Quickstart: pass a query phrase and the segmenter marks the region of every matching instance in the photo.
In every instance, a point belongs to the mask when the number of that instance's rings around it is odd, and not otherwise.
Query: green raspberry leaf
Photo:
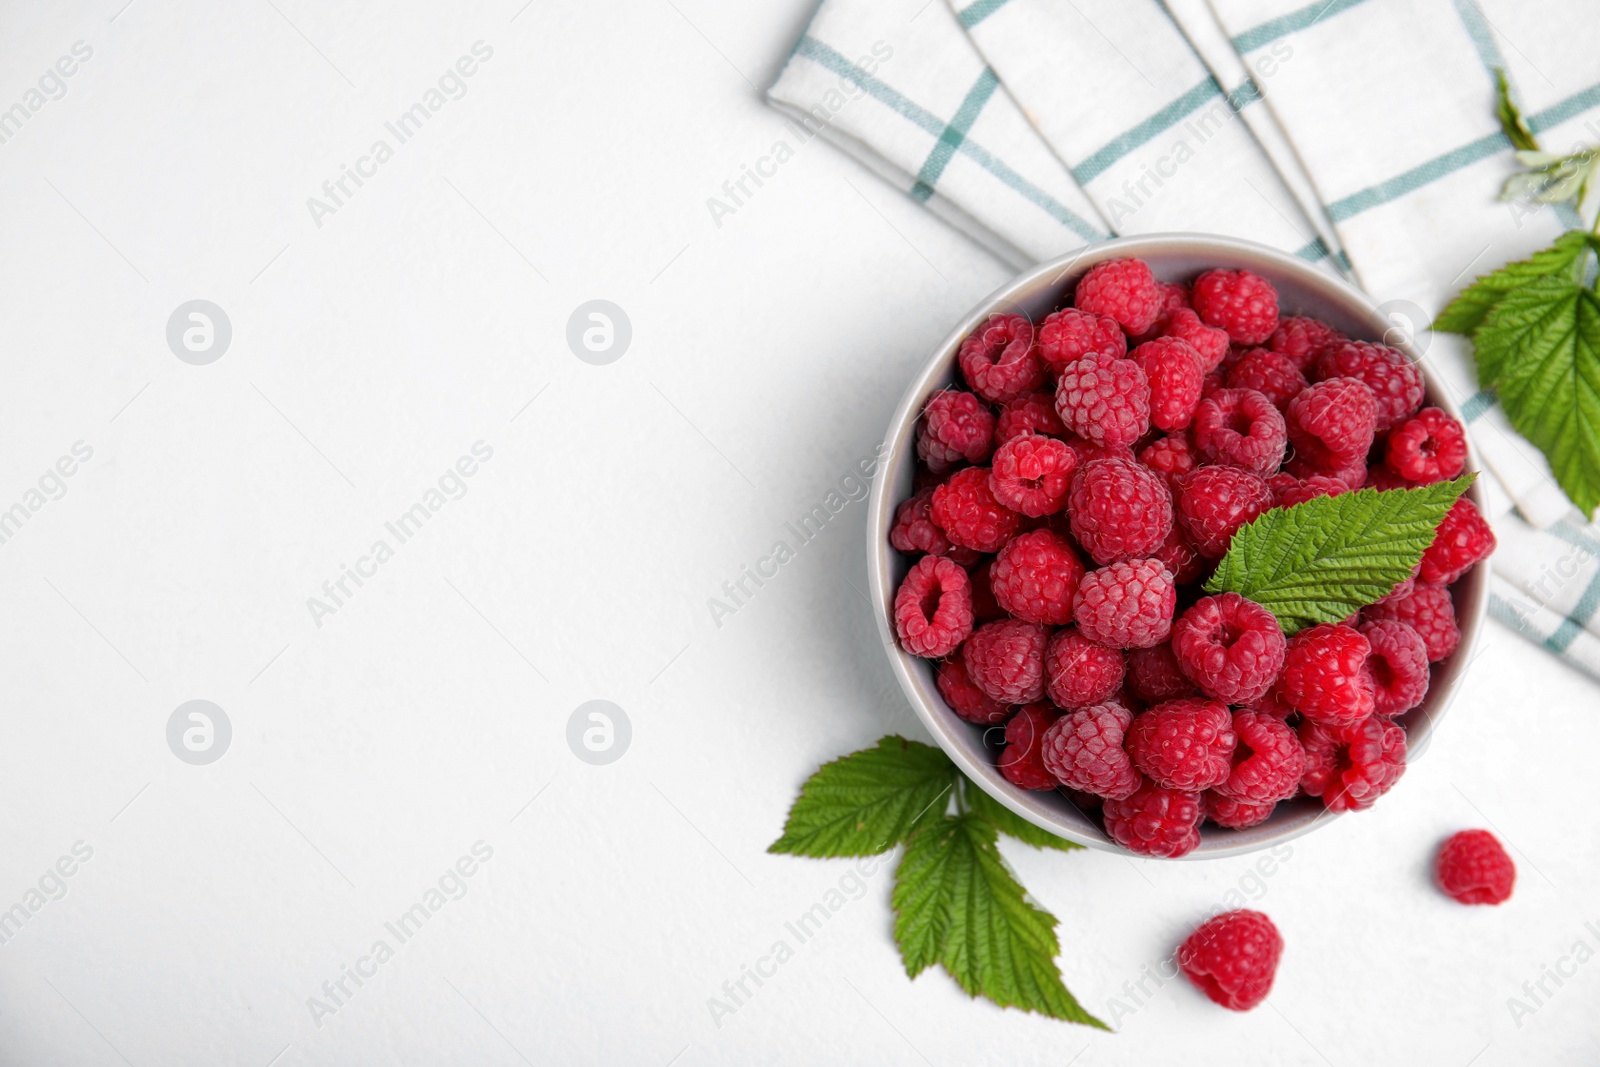
[[[1370,489],[1317,498],[1286,508],[1273,508],[1239,530],[1205,587],[1208,593],[1235,592],[1273,611],[1286,635],[1317,623],[1339,621],[1390,592],[1396,584],[1409,577],[1431,542],[1439,522],[1476,476],[1470,473],[1452,481],[1414,488],[1381,491]]]
[[[1004,806],[968,779],[964,784],[964,797],[968,807],[973,814],[989,821],[998,831],[1035,848],[1048,848],[1066,851],[1081,849],[1083,846],[1051,833],[1027,821]]]
[[[880,739],[876,747],[862,750],[824,765],[806,782],[789,813],[782,836],[769,847],[768,852],[824,857],[863,856],[886,852],[925,824],[944,816],[948,798],[960,779],[958,770],[941,749],[892,735]]]
[[[1496,114],[1504,133],[1515,149],[1522,151],[1539,151],[1538,142],[1511,96],[1509,83],[1503,68],[1496,68]]]
[[[1054,916],[1032,904],[998,852],[996,827],[986,819],[970,813],[938,820],[913,834],[897,871],[892,903],[896,912],[895,933],[908,974],[913,977],[938,961],[969,995],[983,996],[997,1004],[1103,1029],[1107,1026],[1082,1008],[1063,983],[1053,960],[1059,952]]]
[[[1600,247],[1600,238],[1581,231],[1569,231],[1557,239],[1551,246],[1536,253],[1528,259],[1510,263],[1498,270],[1479,278],[1454,298],[1439,315],[1432,325],[1434,331],[1470,335],[1482,324],[1489,313],[1507,294],[1531,282],[1550,277],[1562,277],[1575,281],[1579,279],[1587,250]],[[1493,377],[1484,375],[1480,361],[1480,379]]]
[[[1545,454],[1563,491],[1586,516],[1592,516],[1600,502],[1600,299],[1595,292],[1563,277],[1550,277],[1526,283],[1506,295],[1490,312],[1475,337],[1480,378],[1492,383],[1513,426]]]

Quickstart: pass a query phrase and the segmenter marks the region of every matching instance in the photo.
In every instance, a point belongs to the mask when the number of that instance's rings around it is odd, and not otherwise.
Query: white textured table
[[[0,1061],[9,1064],[316,1064],[1175,1063],[1589,1063],[1598,1053],[1600,814],[1589,784],[1600,735],[1594,686],[1496,627],[1434,748],[1378,810],[1321,829],[1261,877],[1250,859],[1179,865],[1006,849],[1028,887],[1059,917],[1069,986],[1122,1033],[1110,1036],[970,1002],[940,973],[907,982],[889,937],[887,864],[802,944],[785,925],[835,889],[857,889],[851,865],[766,856],[797,786],[818,763],[895,730],[921,736],[884,663],[862,596],[864,506],[851,502],[751,596],[724,593],[867,455],[911,371],[954,319],[1006,271],[822,143],[801,144],[758,99],[809,7],[698,0],[427,4],[106,0],[5,6],[0,45],[0,175],[0,584],[6,739],[0,750]],[[1232,890],[1260,901],[1289,941],[1271,1006],[1237,1017],[1152,974],[1188,927]],[[1442,834],[1490,824],[1515,848],[1521,881],[1508,907],[1464,910],[1429,889],[1424,866]],[[632,742],[609,766],[580,761],[566,739],[573,710],[597,698],[624,709]],[[625,310],[632,342],[612,363],[580,360],[565,341],[573,310],[597,298]],[[729,1015],[708,1006],[782,940],[793,953]],[[168,721],[192,699],[220,707],[232,732],[223,748],[222,719]],[[730,214],[706,206],[760,164]]]

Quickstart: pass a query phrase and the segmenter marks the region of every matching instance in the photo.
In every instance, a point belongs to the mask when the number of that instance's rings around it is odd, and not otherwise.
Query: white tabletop
[[[801,146],[758,97],[809,14],[808,0],[314,4],[303,0],[5,4],[0,109],[23,106],[0,150],[0,509],[23,506],[0,550],[6,739],[0,750],[0,909],[18,904],[0,952],[0,1062],[8,1064],[707,1064],[1583,1063],[1600,1050],[1593,1006],[1600,989],[1600,812],[1589,785],[1600,735],[1593,684],[1495,626],[1435,745],[1376,810],[1319,829],[1261,876],[1257,858],[1172,864],[1004,847],[1029,890],[1058,917],[1068,986],[1121,1033],[1103,1034],[969,1000],[940,972],[907,981],[890,938],[890,863],[857,884],[851,863],[765,855],[801,782],[821,762],[893,732],[925,738],[892,680],[864,601],[864,505],[852,503],[729,615],[708,608],[869,453],[924,352],[1008,270],[819,140]],[[1154,974],[1177,941],[1232,890],[1272,914],[1288,944],[1270,1005],[1239,1017]],[[1443,834],[1490,825],[1515,851],[1521,878],[1508,906],[1467,910],[1431,889],[1425,868]],[[566,739],[574,709],[597,698],[624,709],[632,744],[609,766],[580,761]],[[595,298],[625,310],[632,343],[606,366],[580,360],[565,341],[569,316]],[[223,757],[195,766],[169,744],[168,721],[188,700],[212,701],[232,727]],[[168,317],[198,298],[226,314],[232,341],[202,335],[168,346]],[[719,219],[706,203],[787,138],[794,153]],[[711,1005],[783,940],[793,951],[727,1015]],[[857,891],[803,944],[785,926],[839,887]],[[404,141],[385,126],[423,103]]]

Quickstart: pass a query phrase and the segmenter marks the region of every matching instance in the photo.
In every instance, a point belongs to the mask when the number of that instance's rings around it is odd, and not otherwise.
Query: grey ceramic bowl
[[[946,706],[935,685],[933,662],[908,655],[897,646],[892,615],[893,596],[909,564],[887,541],[897,504],[911,494],[915,463],[915,429],[929,394],[955,381],[958,344],[979,324],[995,313],[1019,313],[1038,319],[1067,303],[1077,281],[1093,264],[1113,258],[1138,257],[1150,264],[1158,280],[1186,282],[1208,268],[1249,269],[1272,281],[1278,290],[1282,315],[1304,314],[1324,320],[1354,339],[1386,340],[1419,362],[1427,383],[1427,402],[1461,418],[1460,410],[1410,342],[1396,336],[1392,325],[1364,293],[1297,258],[1250,242],[1218,236],[1175,234],[1122,238],[1101,243],[1031,269],[987,297],[954,327],[912,382],[888,427],[886,463],[872,490],[867,527],[870,593],[879,629],[894,670],[910,702],[933,737],[969,778],[1019,816],[1060,836],[1091,847],[1120,851],[1101,830],[1097,817],[1079,811],[1062,792],[1023,791],[1006,781],[996,768],[996,748],[985,741],[985,730],[961,720]],[[1401,718],[1412,759],[1420,754],[1451,701],[1478,640],[1487,599],[1487,567],[1480,565],[1454,585],[1453,596],[1463,639],[1454,655],[1433,667],[1430,690],[1423,704]],[[1192,858],[1212,858],[1252,852],[1296,837],[1333,818],[1318,801],[1303,798],[1280,804],[1267,823],[1237,831],[1206,825]],[[1468,493],[1482,507],[1481,492],[1476,486]],[[1469,457],[1469,469],[1479,469],[1475,454]]]

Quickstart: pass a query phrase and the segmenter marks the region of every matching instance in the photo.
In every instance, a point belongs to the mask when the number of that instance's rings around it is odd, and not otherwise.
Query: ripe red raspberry
[[[1047,693],[1052,701],[1062,708],[1073,709],[1101,703],[1110,699],[1121,689],[1126,668],[1124,652],[1095,644],[1071,628],[1055,632],[1047,647],[1045,665]]]
[[[950,708],[965,721],[984,726],[995,725],[1005,720],[1011,712],[1011,707],[990,698],[970,680],[960,648],[939,664],[935,679],[937,687]]]
[[[1363,462],[1374,440],[1378,404],[1370,388],[1354,378],[1335,377],[1308,387],[1291,400],[1285,412],[1288,436],[1299,457],[1328,473]]]
[[[1398,476],[1413,484],[1429,484],[1458,477],[1464,470],[1467,456],[1465,431],[1459,422],[1439,408],[1429,407],[1421,410],[1416,416],[1393,429],[1386,444],[1386,465]]]
[[[964,378],[974,393],[992,403],[1002,403],[1036,390],[1043,382],[1044,374],[1034,347],[1034,327],[1026,316],[1011,314],[994,315],[963,341],[958,351],[958,362]]]
[[[927,555],[912,566],[898,589],[895,600],[895,617],[897,633],[905,650],[916,656],[939,658],[954,652],[972,631],[973,619],[969,576],[959,565],[944,557]]]
[[[1386,490],[1412,488],[1414,484],[1389,467],[1387,463],[1378,463],[1367,469],[1364,482],[1360,488],[1373,488],[1381,490]]]
[[[1265,279],[1249,271],[1212,270],[1202,274],[1195,280],[1192,297],[1194,309],[1206,324],[1226,330],[1232,342],[1243,345],[1259,345],[1268,341],[1278,327],[1278,298],[1275,288]]]
[[[1185,341],[1170,337],[1161,337],[1138,346],[1130,357],[1144,372],[1150,388],[1149,415],[1151,426],[1166,432],[1182,430],[1188,426],[1199,401],[1204,373],[1199,353]]]
[[[1172,497],[1162,477],[1132,459],[1094,459],[1084,464],[1073,479],[1068,498],[1067,513],[1073,535],[1096,562],[1102,564],[1153,553],[1165,541],[1173,523]]]
[[[1131,460],[1135,458],[1132,448],[1126,445],[1108,446],[1091,443],[1070,435],[1066,442],[1078,456],[1080,469],[1091,460],[1100,459],[1110,459]]]
[[[1163,335],[1187,341],[1200,354],[1203,370],[1209,374],[1220,366],[1229,353],[1229,338],[1226,330],[1206,325],[1193,310],[1185,308],[1173,311]]]
[[[1230,829],[1245,829],[1265,822],[1276,808],[1276,802],[1257,804],[1236,800],[1222,795],[1215,790],[1209,790],[1202,796],[1204,815],[1217,825]]]
[[[1281,720],[1285,720],[1291,715],[1295,713],[1294,709],[1285,701],[1275,684],[1263,697],[1246,705],[1245,710],[1255,711],[1270,715]]]
[[[1136,343],[1143,343],[1166,334],[1173,315],[1179,311],[1191,311],[1189,302],[1190,292],[1188,286],[1182,284],[1157,281],[1156,286],[1159,294],[1160,310],[1150,328],[1135,337]]]
[[[1326,349],[1318,359],[1317,374],[1324,380],[1342,377],[1359,379],[1372,390],[1377,404],[1375,429],[1380,434],[1416,415],[1423,402],[1425,387],[1421,372],[1405,353],[1385,345],[1359,341],[1349,341]]]
[[[952,543],[984,553],[995,552],[1022,528],[1024,517],[1001,504],[995,497],[990,486],[990,470],[985,467],[969,467],[956,472],[947,482],[934,490],[931,507],[931,517]]]
[[[1488,557],[1496,546],[1496,537],[1471,499],[1459,497],[1438,526],[1433,542],[1422,556],[1420,576],[1424,582],[1447,584],[1454,582],[1473,566]]]
[[[1305,719],[1299,727],[1299,736],[1306,753],[1307,769],[1300,786],[1306,794],[1321,798],[1327,810],[1336,812],[1365,810],[1369,808],[1401,778],[1406,767],[1406,734],[1402,728],[1379,716],[1371,716],[1348,726],[1330,726]]]
[[[1017,619],[1003,619],[977,628],[967,640],[963,653],[969,676],[979,689],[992,699],[1007,704],[1023,704],[1038,700],[1045,694],[1044,655],[1048,634],[1044,626]]]
[[[1270,477],[1267,481],[1273,492],[1277,507],[1288,507],[1322,496],[1335,496],[1352,490],[1345,482],[1327,475],[1310,475],[1302,479],[1285,472]]]
[[[958,463],[978,463],[988,458],[993,448],[994,415],[973,393],[947,389],[934,393],[927,402],[917,440],[918,454],[933,472],[941,472]]]
[[[1198,690],[1180,667],[1168,641],[1146,648],[1132,650],[1128,653],[1126,681],[1127,687],[1134,697],[1151,705],[1195,694]]]
[[[1364,457],[1356,457],[1345,466],[1330,468],[1310,462],[1291,451],[1283,471],[1303,480],[1307,480],[1313,477],[1325,477],[1339,481],[1351,490],[1366,487],[1369,476]]]
[[[1039,326],[1038,336],[1039,357],[1050,374],[1058,374],[1066,365],[1091,355],[1102,355],[1115,358],[1122,358],[1127,352],[1126,339],[1119,324],[1112,318],[1072,308],[1050,313]]]
[[[1303,373],[1313,368],[1324,350],[1346,339],[1343,334],[1319,320],[1301,317],[1282,318],[1278,327],[1268,342],[1269,348],[1288,356]]]
[[[1134,361],[1099,355],[1092,355],[1063,366],[1058,379],[1055,404],[1058,416],[1068,431],[1094,444],[1109,446],[1130,446],[1149,430],[1150,387],[1144,372]]]
[[[976,622],[980,624],[1006,617],[1006,613],[999,605],[992,591],[991,577],[993,561],[992,557],[984,560],[977,566],[969,569],[972,587],[973,608]]]
[[[1461,830],[1442,843],[1435,860],[1434,871],[1437,883],[1446,894],[1462,904],[1499,905],[1511,897],[1516,877],[1516,868],[1511,858],[1497,838],[1486,829]]]
[[[1255,348],[1246,352],[1227,373],[1226,382],[1229,389],[1250,389],[1264,394],[1281,411],[1291,399],[1306,387],[1308,383],[1304,375],[1289,356],[1266,348]]]
[[[1111,702],[1079,708],[1057,720],[1044,735],[1043,762],[1057,782],[1067,787],[1108,799],[1125,799],[1138,789],[1142,781],[1123,748],[1124,736],[1134,717],[1124,708]]]
[[[1011,439],[1028,432],[1051,436],[1061,436],[1066,432],[1055,412],[1053,393],[1031,393],[1006,403],[998,416],[994,433],[994,443],[997,448]]]
[[[1216,793],[1241,801],[1258,804],[1271,804],[1295,795],[1307,765],[1304,750],[1294,730],[1281,719],[1266,713],[1242,709],[1233,713],[1233,730],[1239,740],[1233,754],[1232,770],[1227,780],[1214,788]]]
[[[1392,716],[1401,714],[1419,705],[1428,691],[1430,676],[1426,647],[1420,635],[1410,627],[1399,621],[1367,621],[1358,628],[1373,649],[1367,665],[1374,684],[1374,710],[1377,715]]]
[[[1150,556],[1165,565],[1177,585],[1191,585],[1199,582],[1209,575],[1213,563],[1197,551],[1175,524],[1165,540]]]
[[[1029,517],[1036,518],[1060,511],[1065,505],[1072,476],[1079,464],[1078,456],[1061,440],[1026,432],[1011,439],[997,449],[993,457],[990,486],[995,497],[1001,504]]]
[[[1040,529],[1017,535],[1002,548],[993,563],[990,574],[991,589],[999,606],[1014,617],[1029,622],[1051,625],[1064,625],[1072,621],[1074,598],[1085,569],[1069,541],[1049,529]]]
[[[1138,259],[1121,259],[1102,262],[1092,266],[1076,286],[1074,304],[1078,310],[1110,317],[1129,335],[1141,334],[1150,329],[1163,307],[1163,296],[1148,265]]]
[[[1239,529],[1274,506],[1273,495],[1265,480],[1258,475],[1239,468],[1227,466],[1205,466],[1179,478],[1179,489],[1175,503],[1175,520],[1197,550],[1208,558],[1219,559],[1225,554],[1233,536]]]
[[[1414,570],[1412,576],[1396,584],[1389,593],[1374,602],[1374,606],[1388,604],[1410,596],[1415,589],[1417,572],[1420,571],[1420,560],[1418,566]]]
[[[1006,744],[998,760],[999,769],[1006,779],[1020,788],[1031,790],[1050,790],[1056,787],[1056,780],[1046,767],[1043,759],[1044,747],[1043,742],[1050,726],[1062,714],[1047,703],[1030,703],[1019,709],[1007,724],[1005,731]]]
[[[1283,462],[1287,443],[1287,431],[1284,417],[1265,394],[1255,390],[1230,388],[1216,391],[1200,401],[1195,415],[1192,436],[1195,448],[1203,456],[1217,463],[1267,475],[1277,470]]]
[[[1366,665],[1372,650],[1367,638],[1351,626],[1340,623],[1316,625],[1302,630],[1289,640],[1278,688],[1282,697],[1308,720],[1337,725],[1354,723],[1370,716],[1374,709],[1374,686]]]
[[[931,518],[932,488],[928,488],[901,502],[897,510],[894,524],[890,532],[890,544],[900,552],[910,555],[923,553],[945,556],[963,566],[969,566],[978,559],[979,553],[967,548],[953,545]]]
[[[1199,792],[1219,785],[1228,780],[1237,739],[1227,707],[1222,702],[1201,698],[1184,698],[1155,705],[1134,719],[1126,740],[1126,747],[1135,766],[1158,786],[1192,792]]]
[[[1187,435],[1179,433],[1158,438],[1139,451],[1138,456],[1141,463],[1163,475],[1172,489],[1175,477],[1194,469],[1197,460]]]
[[[1178,962],[1186,976],[1207,998],[1229,1010],[1246,1011],[1258,1006],[1270,992],[1284,945],[1281,934],[1265,914],[1250,910],[1237,910],[1213,917],[1195,930],[1178,950]]]
[[[1411,626],[1423,639],[1430,662],[1439,662],[1455,651],[1461,638],[1448,586],[1418,581],[1410,594],[1367,607],[1362,616],[1369,620],[1395,620]]]
[[[1105,801],[1102,812],[1107,833],[1117,844],[1137,854],[1176,858],[1186,855],[1198,846],[1201,814],[1198,794],[1166,789],[1146,781],[1131,795],[1123,799]]]
[[[1177,619],[1172,628],[1171,645],[1181,670],[1209,696],[1229,704],[1247,704],[1260,698],[1270,689],[1282,666],[1287,642],[1273,612],[1231,591],[1200,599]]]
[[[1075,603],[1075,617],[1082,635],[1093,642],[1115,648],[1141,648],[1159,643],[1167,638],[1176,601],[1176,591],[1170,574],[1160,562],[1149,559],[1137,559],[1117,562],[1087,574],[1080,583]]]

